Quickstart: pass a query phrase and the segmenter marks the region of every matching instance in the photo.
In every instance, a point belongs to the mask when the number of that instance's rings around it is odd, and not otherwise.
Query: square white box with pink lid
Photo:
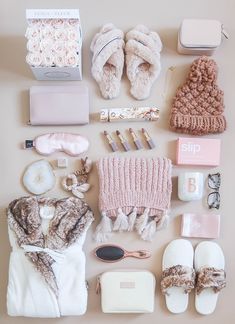
[[[26,61],[29,65],[34,75],[37,80],[61,80],[63,81],[82,80],[82,55],[81,51],[82,47],[82,34],[79,10],[77,9],[26,9],[26,17],[28,24],[26,32],[27,44],[27,48],[28,52],[26,57]]]

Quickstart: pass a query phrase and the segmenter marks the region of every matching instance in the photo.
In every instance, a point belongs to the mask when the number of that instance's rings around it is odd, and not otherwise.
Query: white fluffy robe
[[[9,316],[22,316],[33,317],[50,318],[64,316],[72,316],[81,315],[86,312],[87,304],[87,291],[85,279],[85,256],[82,248],[86,234],[85,232],[78,242],[64,251],[64,258],[62,263],[54,262],[53,269],[56,277],[59,290],[59,295],[58,299],[47,284],[45,280],[40,273],[29,260],[25,255],[24,250],[18,247],[13,233],[9,228],[9,237],[12,248],[9,267],[9,278],[7,296],[7,308]]]

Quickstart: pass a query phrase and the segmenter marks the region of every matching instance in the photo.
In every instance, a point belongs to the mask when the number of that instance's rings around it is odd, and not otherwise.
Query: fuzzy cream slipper
[[[141,100],[148,98],[150,94],[151,88],[154,82],[158,77],[160,73],[161,68],[160,59],[160,53],[162,49],[162,44],[161,40],[159,36],[156,32],[150,31],[146,26],[142,25],[138,25],[126,34],[126,44],[125,48],[126,56],[126,64],[127,76],[131,83],[131,89],[130,91],[134,98]]]
[[[123,72],[124,62],[124,35],[122,31],[118,29],[112,24],[106,24],[101,28],[100,32],[95,35],[92,41],[90,48],[93,53],[92,64],[92,75],[99,85],[102,96],[107,99],[111,99],[117,97],[120,91],[120,83]]]

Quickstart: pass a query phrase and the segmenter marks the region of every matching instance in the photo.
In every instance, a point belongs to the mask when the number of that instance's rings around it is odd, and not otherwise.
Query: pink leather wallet
[[[85,124],[89,123],[89,99],[88,88],[82,84],[78,86],[34,86],[30,88],[30,119],[29,124],[34,125],[78,125]]]

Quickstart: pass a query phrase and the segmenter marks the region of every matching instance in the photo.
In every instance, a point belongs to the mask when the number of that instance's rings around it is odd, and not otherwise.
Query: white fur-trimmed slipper
[[[99,85],[102,96],[107,99],[112,99],[118,96],[120,89],[120,83],[123,72],[124,62],[124,35],[122,31],[118,29],[112,24],[106,24],[101,28],[100,32],[95,35],[91,43],[90,49],[93,53],[92,64],[92,75]]]
[[[196,286],[195,305],[197,312],[203,315],[208,315],[213,313],[216,307],[218,297],[220,290],[226,286],[226,275],[224,269],[225,265],[225,261],[223,252],[221,248],[217,243],[205,241],[198,244],[195,250],[195,258],[194,262],[195,268],[197,275]]]
[[[127,76],[131,83],[131,89],[130,91],[134,98],[141,100],[145,99],[149,97],[152,86],[154,82],[158,77],[160,73],[161,69],[160,58],[160,53],[162,49],[162,44],[161,40],[159,36],[156,32],[149,30],[146,26],[142,25],[138,25],[126,34],[126,44],[125,48],[126,56],[126,64]]]
[[[190,291],[194,288],[195,280],[195,272],[193,268],[193,263],[194,253],[192,245],[189,240],[181,239],[177,239],[170,242],[166,248],[163,255],[162,266],[163,274],[162,272],[161,287],[161,292],[165,295],[166,305],[169,311],[175,314],[182,313],[187,309],[188,303],[188,295]]]

